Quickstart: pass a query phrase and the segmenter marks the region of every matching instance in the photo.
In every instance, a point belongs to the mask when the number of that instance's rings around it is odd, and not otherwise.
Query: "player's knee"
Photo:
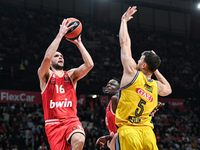
[[[76,144],[81,146],[84,145],[85,139],[86,138],[79,138],[78,140],[77,138]]]
[[[73,135],[71,142],[72,147],[83,147],[85,142],[85,136],[79,133],[80,134]]]

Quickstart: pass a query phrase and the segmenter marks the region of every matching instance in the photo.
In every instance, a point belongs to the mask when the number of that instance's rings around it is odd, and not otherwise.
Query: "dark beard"
[[[63,66],[61,66],[57,64],[52,64],[52,67],[57,70],[63,70]]]

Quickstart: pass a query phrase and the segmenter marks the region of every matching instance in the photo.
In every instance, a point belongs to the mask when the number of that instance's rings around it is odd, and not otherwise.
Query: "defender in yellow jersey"
[[[116,138],[115,145],[115,150],[157,150],[156,140],[155,135],[153,131],[154,126],[151,122],[152,117],[151,113],[157,105],[158,101],[158,94],[161,96],[167,96],[172,92],[171,87],[167,80],[163,77],[161,73],[157,70],[161,62],[159,56],[153,51],[147,51],[143,52],[140,59],[137,64],[132,57],[131,46],[131,41],[128,33],[127,22],[134,17],[131,16],[137,11],[137,7],[135,6],[133,7],[129,7],[122,17],[121,22],[119,34],[119,38],[121,49],[121,60],[123,67],[123,75],[121,80],[118,101],[115,118],[115,122],[118,128],[117,130],[118,134]],[[150,79],[153,73],[156,75],[157,80]]]
[[[131,83],[124,87],[120,88],[119,93],[119,97],[117,107],[117,115],[115,120],[118,127],[120,127],[124,125],[131,126],[139,126],[144,125],[153,128],[153,124],[151,122],[152,116],[150,116],[151,113],[158,103],[157,97],[158,95],[157,89],[157,84],[155,80],[148,80],[146,76],[140,71],[137,71],[137,72],[134,78]]]

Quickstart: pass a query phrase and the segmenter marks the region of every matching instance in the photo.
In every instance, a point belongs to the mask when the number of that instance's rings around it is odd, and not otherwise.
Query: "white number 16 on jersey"
[[[56,92],[59,93],[65,93],[65,88],[64,90],[63,85],[60,85],[60,88],[58,85],[54,85],[56,86]]]

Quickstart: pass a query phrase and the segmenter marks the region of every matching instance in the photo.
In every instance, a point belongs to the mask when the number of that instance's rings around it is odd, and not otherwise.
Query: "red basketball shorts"
[[[68,141],[74,133],[81,133],[85,135],[85,133],[81,123],[79,120],[67,120],[61,121],[58,119],[52,119],[50,120],[46,120],[45,123],[45,128],[46,134],[48,138],[48,140],[51,150],[70,150],[70,145],[68,142]]]

